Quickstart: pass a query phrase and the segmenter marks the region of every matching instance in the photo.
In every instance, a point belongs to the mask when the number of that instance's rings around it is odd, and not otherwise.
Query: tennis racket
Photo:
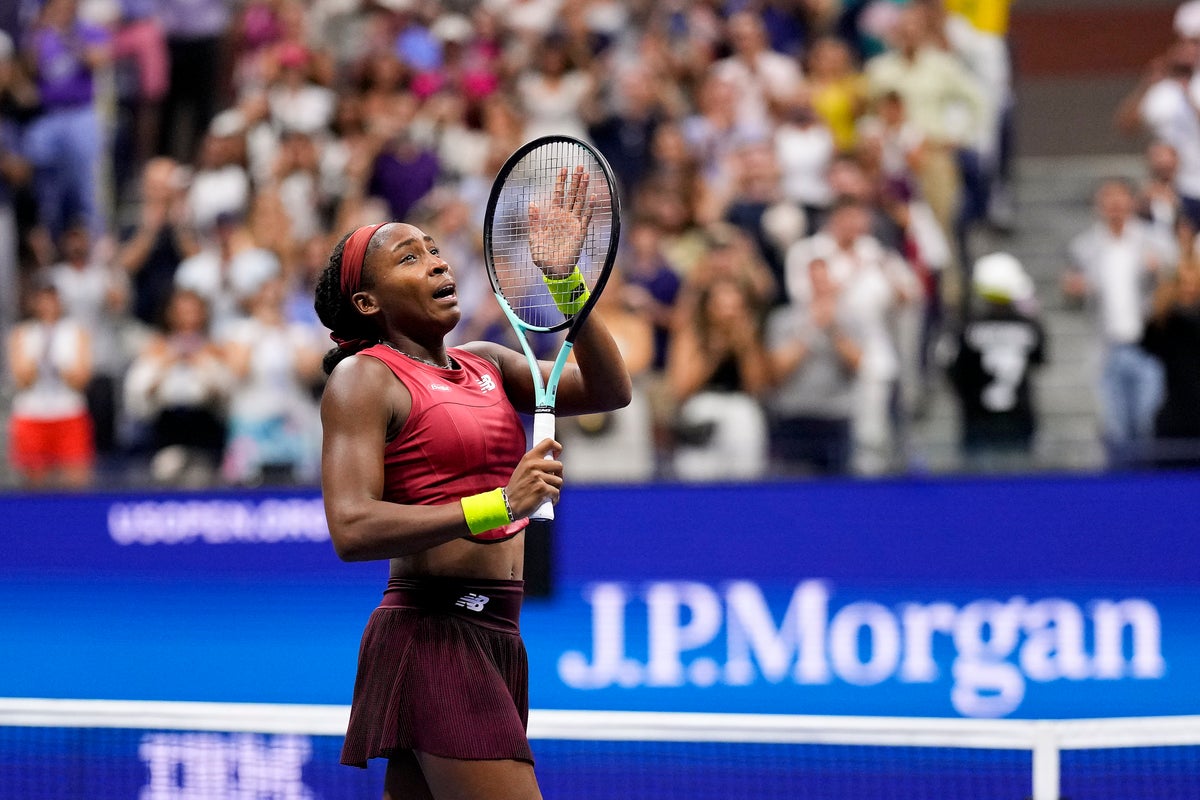
[[[577,335],[605,285],[615,259],[620,231],[619,199],[612,170],[601,154],[585,142],[566,136],[547,136],[525,143],[508,158],[493,182],[484,219],[484,254],[489,278],[500,306],[518,337],[530,368],[535,389],[534,442],[554,437],[557,387]],[[567,331],[545,381],[529,335],[563,331]],[[553,520],[553,505],[547,500],[530,517],[534,519]]]

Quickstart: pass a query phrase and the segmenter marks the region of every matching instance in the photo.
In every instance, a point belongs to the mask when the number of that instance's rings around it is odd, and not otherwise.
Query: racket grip
[[[543,411],[539,410],[534,413],[533,437],[534,445],[546,439],[555,439],[555,415],[553,411]],[[547,499],[530,515],[530,519],[550,521],[554,519],[554,507],[552,502]],[[554,459],[553,453],[547,453],[546,460]]]

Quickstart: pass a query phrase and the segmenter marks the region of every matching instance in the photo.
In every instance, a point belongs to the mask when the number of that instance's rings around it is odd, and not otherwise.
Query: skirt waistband
[[[519,633],[519,619],[523,596],[524,581],[518,580],[494,580],[434,577],[394,578],[389,580],[379,608],[409,609],[454,616],[473,624],[508,633]]]

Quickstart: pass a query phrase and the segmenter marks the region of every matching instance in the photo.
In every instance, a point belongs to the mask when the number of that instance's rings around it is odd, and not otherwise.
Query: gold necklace
[[[415,361],[441,369],[451,369],[456,367],[457,365],[453,358],[447,355],[447,364],[440,364],[432,360],[403,351],[386,340],[380,340],[379,343],[390,349]]]

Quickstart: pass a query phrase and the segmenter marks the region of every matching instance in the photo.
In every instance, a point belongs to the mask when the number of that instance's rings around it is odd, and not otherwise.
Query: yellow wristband
[[[556,305],[565,316],[572,316],[580,312],[590,297],[590,293],[587,287],[583,275],[577,265],[571,274],[563,277],[542,276]]]
[[[511,523],[513,519],[503,487],[489,491],[461,498],[460,503],[463,509],[465,520],[473,536]]]

